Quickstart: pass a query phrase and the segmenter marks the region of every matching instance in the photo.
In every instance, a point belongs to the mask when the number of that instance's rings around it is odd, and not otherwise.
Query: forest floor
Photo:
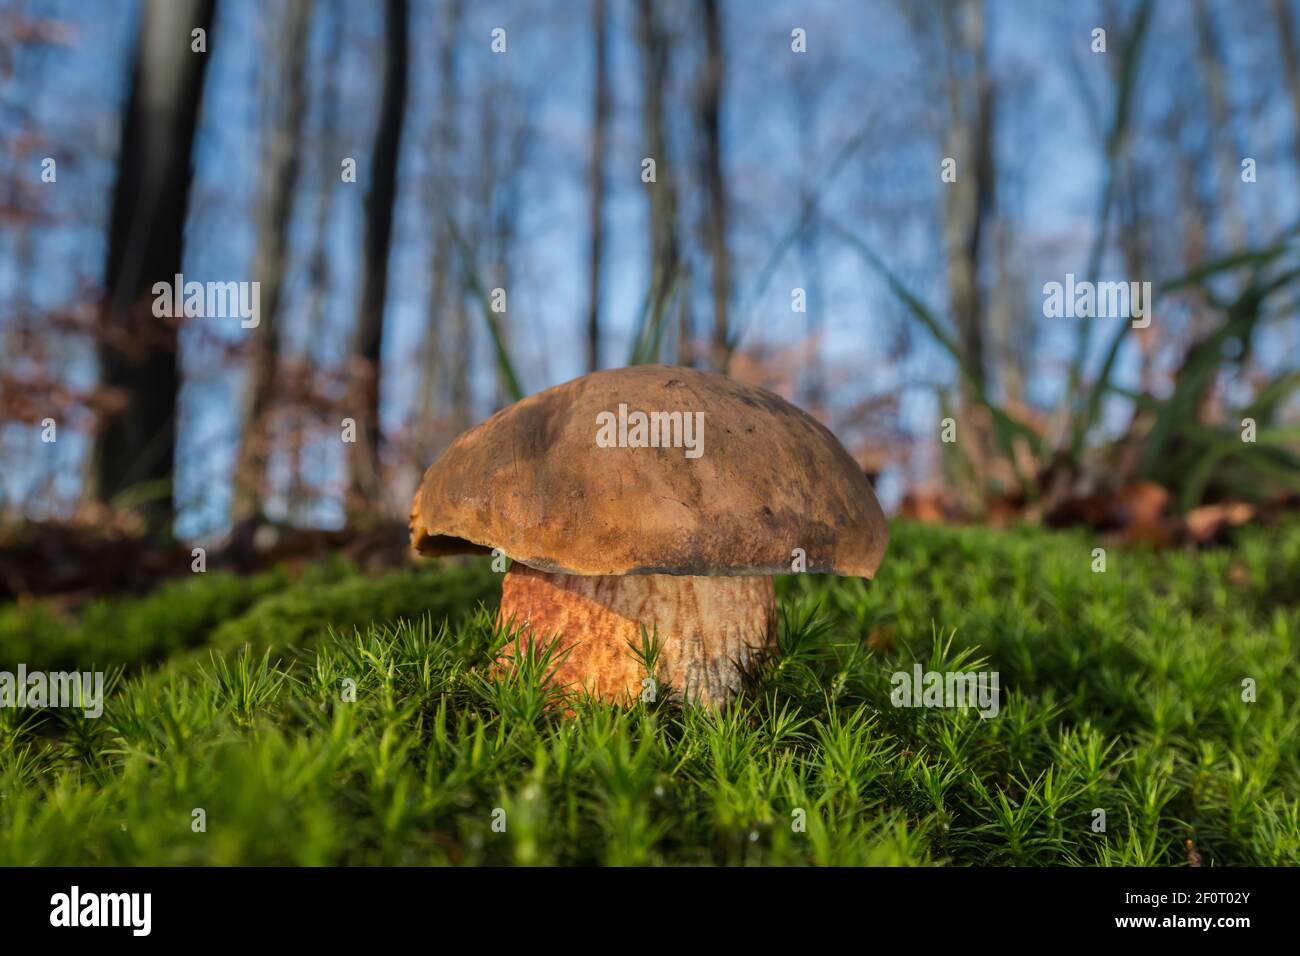
[[[103,716],[68,709],[0,708],[0,864],[869,864],[1300,865],[1300,523],[1235,531],[1231,546],[1209,551],[1108,547],[1105,572],[1094,570],[1097,542],[1082,532],[964,530],[899,522],[876,582],[797,575],[780,579],[780,654],[756,671],[741,702],[721,714],[676,706],[668,695],[626,709],[583,701],[565,718],[532,666],[498,680],[485,667],[504,638],[491,625],[500,579],[482,560],[363,575],[343,561],[243,577],[215,572],[165,584],[149,595],[93,601],[73,613],[43,600],[0,606],[0,671],[107,670]],[[1001,692],[996,714],[971,708],[894,707],[896,673],[911,681],[916,664],[924,671],[996,672]]]

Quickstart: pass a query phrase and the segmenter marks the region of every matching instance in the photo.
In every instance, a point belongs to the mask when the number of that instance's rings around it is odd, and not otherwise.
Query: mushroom
[[[553,681],[613,701],[631,701],[652,678],[697,704],[722,705],[739,691],[743,674],[757,655],[775,651],[776,621],[773,576],[795,570],[872,578],[888,544],[886,521],[866,475],[829,431],[808,414],[766,390],[711,373],[672,366],[638,366],[588,374],[515,403],[458,437],[424,475],[411,509],[411,547],[426,556],[499,550],[514,561],[503,582],[499,621],[540,642],[561,641]],[[656,674],[646,674],[643,635],[657,638]]]

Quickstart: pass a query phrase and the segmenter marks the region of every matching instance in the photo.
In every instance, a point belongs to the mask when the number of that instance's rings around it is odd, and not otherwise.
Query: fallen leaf
[[[1255,514],[1254,506],[1244,502],[1225,502],[1198,507],[1188,513],[1185,520],[1185,526],[1188,534],[1196,543],[1205,543],[1217,536],[1225,528],[1236,527],[1249,521]]]

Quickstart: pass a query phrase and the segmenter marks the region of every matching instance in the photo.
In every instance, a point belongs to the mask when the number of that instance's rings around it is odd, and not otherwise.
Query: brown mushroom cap
[[[517,402],[460,436],[426,472],[412,506],[412,546],[423,554],[442,555],[497,548],[516,561],[545,572],[582,575],[670,574],[704,576],[790,573],[794,548],[804,549],[807,572],[873,577],[887,545],[887,525],[866,475],[832,434],[811,416],[769,391],[712,373],[672,366],[637,366],[585,375]],[[621,403],[631,412],[704,412],[702,454],[688,458],[683,447],[602,447],[597,443],[598,414],[618,414]]]

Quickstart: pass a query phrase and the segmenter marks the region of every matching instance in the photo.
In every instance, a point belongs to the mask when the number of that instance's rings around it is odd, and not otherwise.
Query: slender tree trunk
[[[471,259],[488,301],[482,303],[487,321],[493,325],[504,350],[508,353],[515,319],[510,292],[518,221],[518,178],[527,150],[527,118],[510,112],[509,104],[518,98],[510,88],[494,86],[485,90],[481,101],[478,150],[481,160],[479,229],[471,253]],[[494,403],[499,408],[515,400],[509,380],[512,375],[498,358]],[[505,292],[505,311],[493,311],[496,288]]]
[[[638,42],[641,49],[643,86],[643,129],[648,156],[656,163],[656,181],[648,184],[650,207],[650,282],[648,316],[662,316],[681,265],[677,229],[677,200],[669,150],[664,95],[669,82],[670,53],[668,39],[650,0],[638,0]],[[680,361],[687,366],[693,364],[692,329],[683,326]]]
[[[1196,0],[1194,11],[1199,63],[1209,95],[1209,135],[1213,153],[1212,169],[1218,194],[1216,215],[1224,226],[1232,251],[1244,248],[1246,241],[1246,226],[1236,199],[1237,162],[1244,153],[1234,142],[1223,57],[1216,28],[1205,0]]]
[[[1274,11],[1285,76],[1293,112],[1293,128],[1297,164],[1300,165],[1300,52],[1297,48],[1296,30],[1295,24],[1288,0],[1273,0]]]
[[[963,387],[963,404],[968,411],[976,400],[975,389],[984,386],[987,366],[980,275],[983,230],[992,208],[994,176],[992,149],[994,99],[986,63],[983,0],[968,0],[960,10],[945,9],[945,22],[950,28],[949,49],[954,60],[969,62],[970,76],[958,67],[949,73],[950,120],[947,132],[946,155],[957,160],[957,181],[945,185],[945,241],[949,263],[949,293],[958,329],[958,340],[977,380]],[[949,17],[960,19],[960,24],[952,24]]]
[[[458,282],[454,287],[455,293],[452,297],[452,357],[456,366],[452,369],[449,400],[451,427],[451,434],[459,434],[471,425],[474,417],[473,398],[468,371],[473,366],[475,350],[471,331],[469,315],[465,305],[463,286]]]
[[[1150,217],[1145,209],[1143,188],[1133,169],[1132,156],[1117,158],[1116,165],[1117,184],[1115,192],[1114,215],[1118,224],[1117,238],[1122,253],[1127,275],[1134,281],[1140,281],[1147,275],[1148,245],[1145,229]],[[1149,393],[1155,388],[1154,379],[1158,322],[1135,332],[1139,355],[1138,381],[1142,390]]]
[[[794,90],[799,111],[798,120],[808,132],[799,137],[800,173],[800,209],[808,212],[809,218],[798,239],[799,256],[805,292],[806,330],[810,349],[803,384],[806,405],[813,414],[820,417],[826,414],[826,365],[823,359],[825,318],[825,305],[819,213],[816,207],[817,183],[817,146],[815,138],[820,107],[815,85],[802,70],[796,74]]]
[[[606,181],[605,162],[607,130],[610,106],[606,0],[593,0],[594,68],[594,93],[590,179],[589,229],[590,233],[589,258],[587,345],[588,370],[594,371],[600,367],[601,326],[600,310]]]
[[[721,125],[721,111],[725,73],[725,58],[719,0],[699,0],[706,50],[705,63],[699,98],[699,124],[703,146],[703,174],[707,203],[706,228],[712,263],[713,326],[711,340],[711,363],[715,371],[725,371],[729,352],[729,306],[731,290],[730,260],[727,242],[728,207],[723,167]]]
[[[677,320],[677,364],[692,367],[695,363],[695,355],[694,332],[696,325],[692,295],[685,295],[681,297]],[[683,288],[688,289],[693,288],[694,277],[691,262],[684,259],[678,265],[679,284]]]
[[[267,493],[271,411],[277,386],[281,346],[280,305],[292,202],[299,176],[303,119],[306,112],[306,61],[313,5],[312,0],[291,0],[286,11],[276,60],[284,66],[272,92],[276,106],[270,113],[264,163],[265,177],[256,210],[258,243],[257,280],[260,284],[260,320],[252,335],[253,348],[244,429],[235,470],[236,485],[232,519],[237,528],[251,528],[262,520]]]
[[[418,414],[418,456],[426,466],[436,451],[440,411],[455,388],[453,383],[465,374],[463,357],[453,348],[447,348],[452,341],[450,321],[453,312],[452,291],[460,287],[452,280],[459,272],[458,257],[447,220],[456,218],[459,98],[458,57],[463,6],[460,0],[447,0],[440,28],[438,48],[438,113],[430,146],[432,182],[429,192],[433,235],[432,275],[429,318],[422,347],[420,369],[426,378],[422,383],[421,404]]]
[[[177,319],[154,318],[151,306],[153,283],[172,282],[181,269],[184,232],[192,173],[192,154],[209,54],[192,51],[191,31],[199,28],[211,34],[216,0],[146,0],[141,12],[140,36],[122,128],[118,175],[111,214],[98,351],[102,384],[124,397],[124,406],[97,436],[94,456],[95,494],[105,504],[133,486],[145,482],[160,489],[141,510],[151,531],[169,534],[175,501],[170,486],[174,475],[177,403],[180,381]]]
[[[319,339],[325,305],[331,293],[330,263],[327,236],[336,191],[340,186],[339,168],[336,157],[340,155],[338,102],[340,81],[337,70],[323,70],[319,95],[322,102],[322,115],[319,139],[319,180],[314,189],[310,253],[307,267],[308,293],[302,314],[304,347],[298,367],[299,376],[295,385],[289,452],[290,456],[289,483],[286,496],[291,520],[300,524],[310,512],[315,502],[315,490],[304,472],[304,462],[308,448],[308,435],[319,423],[320,410],[314,387],[318,362],[313,350]],[[323,0],[322,15],[327,26],[321,62],[336,63],[342,45],[344,0]],[[331,416],[329,427],[333,435],[338,421]]]
[[[407,80],[409,12],[407,0],[387,0],[385,7],[385,71],[378,122],[369,171],[369,186],[365,202],[364,278],[353,353],[360,391],[356,417],[357,439],[351,446],[350,481],[352,515],[359,515],[380,505],[382,490],[380,410],[380,377],[390,244],[396,203],[401,133],[407,95]]]
[[[1013,258],[1014,248],[1012,227],[1005,217],[998,216],[992,224],[990,239],[995,278],[986,310],[993,353],[992,361],[995,376],[1006,402],[1014,406],[1021,405],[1025,396],[1025,364],[1033,340],[1019,319],[1023,312],[1020,305],[1020,294],[1023,290]]]

